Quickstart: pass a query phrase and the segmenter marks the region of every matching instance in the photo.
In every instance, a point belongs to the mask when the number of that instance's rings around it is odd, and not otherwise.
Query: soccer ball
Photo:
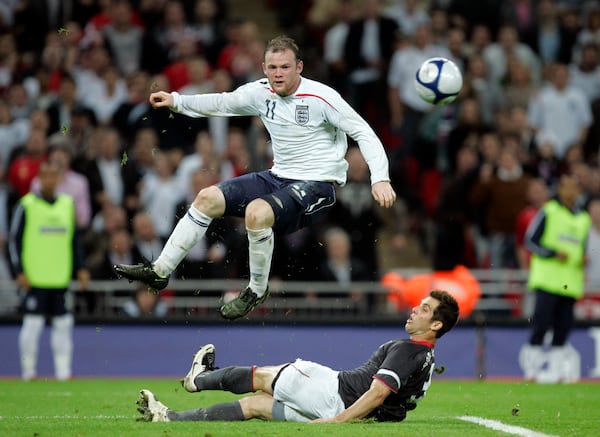
[[[424,62],[417,71],[414,84],[418,95],[425,101],[434,105],[443,105],[451,102],[455,100],[461,89],[463,81],[461,72],[455,63],[447,58],[436,57],[428,59]]]

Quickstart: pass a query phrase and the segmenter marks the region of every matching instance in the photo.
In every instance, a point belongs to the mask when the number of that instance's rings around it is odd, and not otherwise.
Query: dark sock
[[[245,420],[239,401],[233,401],[235,402],[218,404],[207,408],[200,408],[195,410],[191,410],[179,412],[168,410],[167,417],[172,421],[240,421]]]
[[[199,374],[195,379],[194,382],[198,390],[223,390],[238,394],[248,393],[253,391],[252,382],[252,367],[229,366],[225,368]]]

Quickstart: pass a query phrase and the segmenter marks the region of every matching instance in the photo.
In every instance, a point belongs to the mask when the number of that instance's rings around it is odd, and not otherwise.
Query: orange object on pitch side
[[[388,301],[394,304],[397,309],[402,310],[409,309],[420,304],[430,291],[435,289],[447,291],[457,300],[461,318],[469,317],[481,295],[481,288],[479,283],[466,267],[458,266],[450,271],[440,271],[424,274],[419,274],[407,279],[403,278],[400,274],[393,272],[386,273],[382,279],[382,285],[389,289],[387,295]]]

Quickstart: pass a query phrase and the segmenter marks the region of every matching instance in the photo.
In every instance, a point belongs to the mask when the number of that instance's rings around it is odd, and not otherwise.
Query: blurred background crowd
[[[589,252],[589,287],[600,290],[600,7],[595,1],[573,0],[306,0],[7,0],[0,2],[0,242],[4,255],[12,208],[27,191],[39,189],[37,170],[44,159],[60,163],[63,173],[59,190],[75,197],[78,230],[84,238],[87,263],[94,279],[114,279],[111,265],[156,258],[181,213],[201,188],[221,180],[271,166],[270,142],[259,120],[251,117],[196,119],[151,109],[147,96],[158,89],[188,94],[231,91],[239,85],[262,77],[263,52],[267,39],[283,32],[295,38],[302,50],[306,76],[332,85],[370,123],[385,144],[390,160],[392,182],[400,198],[392,212],[379,209],[371,198],[368,168],[354,144],[350,144],[348,184],[339,188],[336,208],[320,226],[278,237],[271,276],[283,280],[376,281],[391,268],[423,267],[447,271],[460,264],[475,269],[526,269],[528,256],[523,244],[524,232],[538,207],[552,196],[559,177],[566,172],[576,174],[585,191],[584,204],[595,222]],[[177,272],[177,278],[238,278],[246,269],[246,240],[241,221],[233,219],[214,220],[205,242],[195,246]],[[440,55],[454,60],[464,72],[464,87],[457,101],[437,108],[418,99],[413,84],[415,71],[424,59]],[[12,278],[5,255],[0,261],[0,278]],[[77,311],[93,311],[94,297],[90,295]]]

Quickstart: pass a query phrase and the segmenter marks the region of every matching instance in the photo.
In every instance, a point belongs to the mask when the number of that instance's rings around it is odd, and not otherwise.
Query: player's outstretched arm
[[[386,208],[390,208],[396,200],[396,194],[391,185],[389,181],[379,181],[372,185],[372,195],[379,205]]]
[[[164,107],[171,108],[174,104],[174,99],[171,94],[164,91],[160,91],[152,93],[149,97],[149,101],[153,108],[159,108]]]
[[[346,422],[350,420],[363,418],[376,408],[380,406],[391,392],[392,392],[390,388],[382,382],[376,379],[373,379],[370,388],[358,399],[349,407],[333,418],[326,418],[316,419],[311,422],[316,423],[339,422]]]

